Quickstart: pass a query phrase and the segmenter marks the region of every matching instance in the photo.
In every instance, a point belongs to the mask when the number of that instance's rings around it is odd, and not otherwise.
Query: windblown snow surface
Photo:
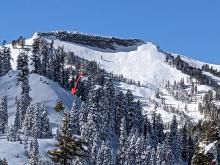
[[[116,89],[124,91],[128,89],[132,91],[136,98],[141,100],[144,106],[144,110],[143,113],[150,115],[154,109],[154,104],[150,101],[154,100],[160,104],[161,100],[155,98],[155,93],[158,89],[162,92],[161,96],[165,99],[166,103],[171,105],[183,111],[186,105],[187,104],[176,100],[163,88],[166,81],[170,80],[171,84],[174,80],[179,81],[183,78],[187,79],[188,76],[171,66],[165,63],[165,54],[159,51],[155,45],[151,43],[144,43],[139,45],[127,47],[122,47],[118,46],[117,50],[101,49],[87,46],[61,41],[55,38],[54,43],[55,49],[59,46],[63,47],[66,52],[74,52],[74,54],[85,59],[92,61],[94,60],[98,62],[99,66],[107,71],[118,75],[122,74],[126,78],[141,82],[142,87],[138,87],[138,86],[115,82]],[[53,107],[58,99],[64,102],[67,109],[71,108],[73,98],[69,92],[64,90],[56,83],[42,76],[31,74],[29,79],[31,90],[30,95],[35,103],[36,102],[45,103],[48,108],[49,119],[54,132],[55,132],[61,118],[61,115],[53,111]],[[15,97],[19,95],[21,91],[20,87],[16,79],[17,75],[16,66],[16,62],[20,49],[13,49],[11,45],[6,45],[11,48],[11,50],[13,59],[12,64],[14,71],[12,71],[0,79],[0,96],[7,95],[9,100],[9,121],[11,124],[14,120],[15,114]],[[9,165],[15,165],[28,160],[24,155],[24,151],[23,144],[19,144],[19,142],[9,142],[5,139],[4,135],[0,136],[0,157],[4,157],[9,161]],[[39,139],[40,150],[40,154],[43,158],[48,159],[47,151],[51,148],[53,148],[56,141],[53,139]],[[185,113],[195,122],[204,117],[198,112],[198,103],[189,103],[187,105],[189,110]],[[173,113],[162,111],[164,110],[158,106],[157,113],[161,113],[163,119],[165,123],[171,121]],[[202,97],[211,87],[200,85],[198,88],[198,93],[195,98],[200,102]],[[200,68],[205,63],[182,56],[181,57],[182,59],[191,65]],[[27,45],[32,45],[33,39],[38,35],[36,34],[31,38],[25,41]],[[220,70],[220,66],[214,64],[213,67]],[[50,42],[50,38],[45,38]]]

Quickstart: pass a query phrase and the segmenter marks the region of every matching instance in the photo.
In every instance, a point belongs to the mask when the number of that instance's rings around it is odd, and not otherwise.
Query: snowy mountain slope
[[[195,101],[186,102],[175,99],[164,87],[164,83],[169,80],[172,85],[174,80],[178,82],[183,78],[186,80],[190,77],[173,67],[165,63],[165,54],[158,50],[157,46],[151,43],[143,43],[130,46],[125,46],[113,45],[117,50],[109,49],[103,49],[86,45],[62,41],[56,38],[52,38],[47,36],[45,37],[50,43],[53,39],[55,48],[62,46],[66,52],[74,52],[74,54],[82,58],[92,61],[94,60],[98,62],[101,68],[118,75],[122,74],[126,78],[141,82],[141,87],[121,82],[115,82],[116,89],[126,92],[129,88],[136,97],[136,99],[140,99],[144,109],[144,113],[150,116],[155,109],[157,113],[161,113],[163,119],[166,124],[170,122],[175,113],[169,111],[165,111],[162,101],[164,99],[166,105],[179,110],[182,114],[176,114],[180,125],[183,124],[182,115],[184,114],[192,121],[197,122],[205,117],[198,110],[198,103],[202,101],[202,98],[205,93],[212,88],[204,85],[198,85],[198,91],[194,97]],[[35,102],[45,103],[49,110],[49,116],[51,125],[53,129],[53,134],[55,132],[61,117],[58,113],[54,112],[53,108],[57,100],[61,100],[65,105],[67,109],[70,109],[72,103],[73,97],[70,93],[61,88],[58,84],[42,76],[31,74],[29,80],[32,91],[31,89],[30,95]],[[21,91],[20,87],[16,80],[18,71],[12,71],[0,79],[0,96],[7,95],[9,99],[9,121],[11,124],[14,120],[15,108],[15,97],[18,96]],[[4,140],[0,140],[0,145],[5,146],[0,148],[0,153],[1,157],[6,157],[10,164],[15,164],[26,161],[27,159],[24,155],[23,145],[19,144],[19,142],[9,142],[5,139],[4,135],[0,136]],[[39,139],[40,151],[40,155],[48,159],[47,151],[55,146],[56,140],[52,139]],[[13,58],[12,65],[13,69],[16,70],[16,62],[20,49],[14,49],[10,44],[6,46],[11,47],[12,57]],[[201,68],[204,63],[182,56],[180,57],[192,66]],[[26,41],[26,45],[33,45],[33,39],[37,37],[37,33],[31,38]],[[213,74],[202,72],[219,82],[220,82],[219,78],[212,75]],[[158,90],[160,93],[160,98],[156,98],[155,94]],[[216,65],[210,65],[215,68],[220,69],[220,66]],[[190,92],[191,88],[189,84],[185,84],[189,86],[186,90]],[[12,148],[17,148],[11,152]],[[157,105],[157,110],[154,106]],[[31,54],[29,51],[29,57]]]
[[[4,136],[0,136],[1,137],[0,144],[0,156],[6,158],[8,162],[9,165],[18,165],[21,163],[27,162],[28,160],[24,153],[24,144],[20,144],[20,142],[19,141],[13,142],[7,141],[6,137]],[[39,156],[44,160],[50,160],[50,158],[48,156],[47,151],[55,148],[56,140],[52,138],[53,139],[38,139],[39,149]],[[28,142],[28,145],[30,145],[32,139],[31,138]]]
[[[92,61],[93,60],[97,61],[101,65],[99,66],[109,72],[113,72],[115,74],[123,74],[125,78],[133,79],[136,81],[140,81],[141,83],[151,85],[155,88],[159,87],[163,80],[168,80],[172,81],[175,80],[179,80],[183,77],[186,77],[180,72],[175,69],[164,63],[165,59],[165,55],[157,50],[157,47],[151,43],[147,43],[135,46],[124,47],[122,46],[117,46],[117,53],[113,50],[96,48],[83,45],[73,44],[75,43],[64,42],[56,39],[54,42],[55,49],[59,46],[64,47],[65,52],[74,52],[74,54],[78,56]],[[13,59],[12,64],[13,69],[16,69],[16,62],[20,49],[13,49],[11,45],[6,45],[11,48],[12,56]],[[34,37],[38,37],[36,33],[32,38],[26,40],[26,45],[32,45]]]
[[[138,81],[145,85],[146,84],[155,89],[160,87],[160,85],[163,81],[170,80],[171,83],[175,80],[178,81],[182,78],[186,78],[188,76],[170,66],[164,63],[166,57],[164,53],[158,50],[157,46],[150,42],[146,43],[140,42],[136,45],[128,46],[127,47],[118,45],[114,45],[117,49],[117,51],[108,48],[104,49],[99,48],[86,45],[78,44],[70,42],[61,41],[54,36],[50,36],[46,35],[48,33],[43,33],[40,35],[44,34],[47,36],[44,36],[49,42],[54,41],[54,47],[57,48],[58,46],[63,47],[66,52],[74,52],[74,54],[80,57],[91,61],[93,60],[97,61],[100,65],[100,67],[104,69],[108,72],[112,72],[118,75],[122,74],[124,77]],[[185,56],[181,55],[181,59],[182,59],[186,62],[192,66],[200,68],[207,63],[192,59]],[[6,45],[11,48],[12,56],[13,59],[12,64],[13,69],[16,69],[16,61],[20,50],[12,48],[11,44]],[[32,38],[26,40],[26,45],[32,45],[33,41],[39,34],[35,33]],[[220,66],[218,65],[208,64],[215,69],[220,70]],[[173,54],[172,55],[176,56],[179,54]],[[30,51],[28,55],[31,55]],[[85,33],[81,35],[86,35]]]
[[[179,80],[183,77],[186,77],[180,72],[175,69],[164,63],[165,59],[165,56],[157,50],[156,46],[150,43],[147,43],[137,47],[137,50],[132,51],[128,52],[118,52],[116,53],[102,52],[79,45],[73,44],[68,43],[57,40],[54,41],[55,47],[63,46],[65,51],[72,51],[76,55],[91,61],[94,60],[96,61],[101,65],[99,66],[109,72],[113,72],[113,73],[118,75],[122,74],[124,77],[135,80],[135,81],[139,81],[143,84],[151,84],[155,89],[159,87],[163,80],[168,80],[172,81],[175,80]]]
[[[71,106],[72,106],[73,96],[68,92],[62,88],[56,83],[42,76],[34,74],[30,74],[29,80],[31,89],[30,94],[31,98],[33,99],[32,103],[44,103],[48,109],[48,113],[51,126],[53,133],[55,133],[58,125],[61,119],[61,114],[54,111],[53,108],[55,105],[57,100],[61,100],[65,105],[66,109],[70,110]],[[21,88],[19,84],[16,79],[18,72],[16,71],[10,71],[8,74],[0,78],[0,96],[6,95],[8,98],[8,106],[9,122],[9,126],[14,122],[15,112],[16,112],[15,101],[16,95],[18,98],[21,92]],[[6,135],[0,134],[0,156],[5,157],[8,161],[10,165],[16,165],[27,160],[27,158],[24,154],[24,145],[19,143],[19,141],[13,142],[7,141]],[[54,148],[54,144],[56,143],[56,140],[52,138],[48,139],[39,139],[39,149],[41,157],[46,158],[44,159],[49,159],[47,153],[48,150]],[[31,140],[30,138],[27,144],[30,144]]]
[[[72,104],[73,96],[68,92],[62,88],[56,83],[42,76],[37,75],[35,74],[31,74],[29,79],[31,91],[30,90],[30,95],[33,100],[33,102],[38,103],[43,103],[48,107],[49,111],[50,122],[55,124],[59,121],[60,115],[55,113],[54,114],[53,107],[54,107],[57,100],[61,100],[65,105],[67,109],[70,109]],[[17,81],[17,71],[11,71],[6,75],[0,78],[0,96],[4,95],[8,96],[8,103],[9,121],[12,122],[14,121],[15,109],[15,99],[17,95],[18,99],[21,92],[21,88]]]
[[[112,72],[118,75],[122,74],[125,77],[136,81],[140,81],[143,86],[139,87],[133,85],[129,85],[125,83],[119,84],[118,89],[122,90],[129,89],[136,95],[136,97],[144,101],[144,102],[148,102],[148,96],[155,100],[154,95],[157,90],[162,88],[162,84],[169,80],[171,84],[175,81],[179,81],[183,78],[186,80],[189,76],[184,74],[180,71],[164,62],[166,57],[166,55],[157,48],[158,47],[151,43],[143,43],[125,47],[125,46],[114,45],[117,47],[117,51],[108,48],[104,49],[99,48],[86,45],[78,44],[72,42],[68,42],[62,41],[53,36],[53,37],[46,35],[45,38],[50,42],[53,40],[55,48],[59,47],[63,47],[66,52],[74,52],[75,55],[88,60],[93,61],[97,61],[101,68],[105,69],[108,72]],[[201,68],[204,63],[181,55],[181,58],[192,66],[196,67]],[[11,48],[13,60],[14,58],[13,66],[14,70],[16,67],[16,61],[19,51],[18,49],[13,49],[11,45],[7,45]],[[179,103],[172,99],[174,98],[166,98],[170,101],[168,103],[174,104],[184,110],[185,103]],[[27,40],[26,41],[26,45],[32,45],[33,40],[38,36],[36,32],[33,37]],[[191,107],[191,111],[196,111],[198,106],[197,104],[189,105]],[[190,116],[199,119],[203,116],[197,117],[200,114],[197,112]],[[170,120],[173,114],[164,117]],[[203,73],[209,76],[213,76],[208,73]],[[214,77],[216,81],[220,81],[220,80]],[[205,87],[206,91],[210,87]],[[149,107],[145,107],[145,109],[149,110]],[[177,56],[177,54],[173,54],[171,55]],[[217,64],[215,67],[219,67]]]
[[[186,56],[180,55],[181,59],[183,60],[192,66],[196,67],[201,69],[203,65],[207,64],[211,67],[212,65],[213,68],[218,70],[219,72],[220,70],[220,65],[212,64],[210,64],[197,60],[191,58]],[[175,57],[179,55],[179,54],[172,53],[172,55],[176,56]]]

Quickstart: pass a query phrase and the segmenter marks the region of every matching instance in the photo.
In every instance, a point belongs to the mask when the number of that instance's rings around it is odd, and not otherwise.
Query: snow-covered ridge
[[[102,41],[111,41],[115,37],[106,37],[86,34],[77,32],[73,32],[55,31],[56,32],[40,33],[35,33],[32,38],[26,40],[26,45],[32,45],[34,39],[40,36],[45,38],[50,42],[54,41],[54,48],[63,47],[66,52],[74,52],[74,54],[85,59],[92,61],[96,61],[99,63],[100,67],[104,69],[108,72],[112,72],[119,75],[122,74],[124,77],[138,81],[151,87],[155,89],[160,87],[160,85],[163,81],[170,80],[171,83],[175,80],[178,81],[182,78],[188,76],[172,67],[164,63],[166,57],[166,53],[159,50],[157,46],[150,42],[146,43],[140,40],[128,40],[118,39],[123,42],[133,43],[131,42],[137,43],[132,46],[122,46],[114,44],[114,48],[117,48],[117,51],[110,48],[103,49],[93,45],[80,44],[80,42],[85,40],[88,37],[94,37],[98,43],[102,43]],[[201,68],[204,63],[181,55],[181,58],[191,66]],[[12,62],[13,69],[16,69],[16,61],[20,50],[16,49],[13,49],[11,45],[6,45],[11,48],[12,56],[14,60]],[[60,39],[59,36],[72,39],[77,42],[71,42]],[[220,65],[213,65],[214,67],[220,69]],[[94,40],[88,40],[88,42],[92,42]],[[171,54],[176,56],[179,54]]]
[[[109,49],[117,51],[118,49],[118,45],[119,47],[121,46],[125,47],[136,46],[140,45],[144,43],[142,40],[136,39],[122,39],[114,37],[108,37],[88,34],[76,32],[59,31],[55,31],[55,32],[42,33],[38,33],[38,35],[42,37],[46,37],[52,39],[56,38],[57,39],[68,42],[78,44],[95,47],[103,49]]]
[[[213,67],[213,69],[218,69],[216,70],[220,71],[220,65],[212,64],[208,64],[208,63],[193,59],[189,57],[182,55],[173,53],[171,54],[175,56],[175,57],[179,55],[180,55],[181,59],[189,64],[189,65],[194,67],[199,68],[201,69],[203,65],[207,64],[211,67]]]

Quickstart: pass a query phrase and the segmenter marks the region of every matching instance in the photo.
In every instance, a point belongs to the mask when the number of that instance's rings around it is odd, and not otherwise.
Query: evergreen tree
[[[33,50],[32,48],[32,53],[31,60],[32,60],[31,64],[32,64],[34,68],[33,69],[33,73],[40,74],[41,74],[41,65],[40,50],[40,38],[36,38],[36,40],[35,38],[32,46]]]
[[[27,156],[29,156],[28,149],[28,137],[25,136],[24,139],[24,146],[25,156],[29,157]]]
[[[136,164],[136,157],[137,155],[135,154],[136,150],[136,145],[135,147],[137,140],[137,130],[133,129],[132,129],[128,138],[127,141],[128,146],[126,152],[126,159],[125,164],[128,165],[132,164]]]
[[[35,139],[31,142],[30,148],[29,159],[28,165],[38,165],[39,160],[38,156],[39,152],[39,147],[38,143],[37,138],[33,138]]]
[[[77,97],[75,97],[73,101],[72,109],[71,109],[70,113],[70,117],[71,127],[72,131],[71,131],[73,135],[79,135],[80,132],[78,131],[80,130],[79,125],[79,101]]]
[[[135,111],[134,108],[133,100],[134,102],[134,97],[130,90],[128,90],[125,96],[126,98],[126,104],[127,114],[126,119],[128,133],[132,128],[133,122],[133,112]]]
[[[149,120],[147,116],[145,116],[144,121],[144,130],[143,134],[146,140],[147,136],[149,136],[147,137],[151,136],[152,133],[150,120]]]
[[[166,154],[166,164],[169,165],[175,165],[179,163],[176,163],[175,158],[173,154],[173,151],[168,147]]]
[[[13,125],[8,129],[7,136],[7,140],[13,142],[11,141],[16,141],[17,139],[16,132],[14,126]]]
[[[65,78],[63,77],[65,76],[64,73],[64,67],[65,57],[66,55],[62,47],[57,47],[59,48],[55,51],[54,66],[54,81],[56,82],[63,87],[64,87]]]
[[[127,134],[126,125],[126,121],[125,117],[123,118],[122,118],[121,122],[120,131],[119,144],[117,154],[117,164],[121,165],[125,164],[126,158],[127,140]]]
[[[11,56],[11,53],[10,48],[3,46],[1,51],[0,56],[2,56],[0,59],[1,62],[0,62],[2,66],[1,67],[2,70],[1,71],[2,76],[6,75],[12,68],[11,65],[11,58],[12,60]]]
[[[41,46],[40,53],[42,57],[42,75],[46,77],[48,77],[48,73],[49,61],[49,45],[45,40],[41,40]]]
[[[30,105],[27,110],[25,116],[24,120],[22,124],[22,128],[24,135],[29,137],[32,136],[33,136],[33,121],[34,123],[33,118],[34,114],[36,110],[36,107],[34,105]]]
[[[151,151],[150,163],[148,164],[152,165],[156,165],[157,158],[156,155],[156,151],[153,147]]]
[[[187,142],[187,160],[188,164],[190,164],[192,160],[194,153],[194,149],[195,151],[194,146],[194,142],[191,136],[189,136]]]
[[[54,44],[53,46],[54,42],[52,41],[49,46],[48,52],[49,60],[48,65],[48,69],[47,74],[48,78],[54,81],[54,55],[55,57],[54,52]]]
[[[153,148],[157,148],[158,140],[159,142],[158,137],[159,139],[158,135],[157,120],[157,115],[155,111],[153,111],[151,119],[152,125],[151,133],[152,145]]]
[[[103,108],[105,108],[107,112],[106,116],[108,121],[109,133],[109,137],[113,137],[113,136],[115,132],[115,89],[112,81],[110,79],[107,83],[104,91],[105,95],[103,100],[105,105]],[[97,97],[101,96],[101,91],[102,93],[101,89],[100,89],[97,94]]]
[[[115,130],[117,135],[121,134],[120,133],[120,127],[122,118],[126,116],[126,105],[125,98],[123,92],[119,92],[116,96],[115,101],[115,114],[116,112],[115,117]]]
[[[17,132],[22,126],[22,122],[21,120],[22,116],[22,112],[21,114],[22,110],[19,108],[21,108],[20,104],[21,100],[19,99],[17,99],[17,96],[15,102],[16,107],[16,111],[14,125],[15,132]]]
[[[140,134],[143,134],[144,130],[144,118],[142,114],[142,109],[143,111],[141,104],[141,103],[142,102],[138,101],[133,103],[134,105],[133,120],[132,118],[133,122],[132,121],[133,128],[136,128]]]
[[[57,101],[57,102],[54,109],[56,112],[60,112],[64,111],[65,108],[62,102],[63,101]]]
[[[42,108],[41,121],[41,137],[44,138],[51,136],[52,134],[51,130],[48,116],[46,107],[45,106],[44,104],[41,108]]]
[[[91,163],[93,164],[97,164],[97,160],[98,152],[100,148],[101,139],[100,136],[99,131],[96,131],[95,138],[94,136],[91,152]]]
[[[29,94],[30,89],[29,82],[28,78],[29,78],[28,60],[28,54],[22,51],[18,56],[17,61],[17,70],[19,70],[18,77],[18,81],[21,82],[21,99],[19,104],[21,112],[18,112],[22,115],[21,116],[20,120],[23,121],[25,116],[26,112],[27,109],[30,104],[31,100],[32,100]]]
[[[166,160],[166,151],[167,153],[166,148],[164,143],[163,145],[159,143],[157,147],[156,158],[156,164],[158,165],[165,164]]]
[[[187,134],[187,127],[185,124],[181,132],[181,144],[182,156],[182,160],[185,162],[187,162],[188,158],[188,143],[187,139],[188,141]]]
[[[58,137],[58,142],[57,146],[58,148],[54,150],[50,150],[49,153],[51,155],[51,159],[56,163],[59,163],[65,165],[72,162],[74,156],[85,158],[86,154],[86,150],[83,147],[83,143],[81,140],[77,140],[73,138],[71,132],[70,119],[70,115],[66,113],[65,112],[64,116],[60,130],[59,139]]]
[[[4,132],[5,134],[8,123],[8,112],[7,108],[8,110],[7,105],[7,96],[3,96],[0,100],[0,127],[2,131],[3,134]]]
[[[6,159],[4,157],[2,161],[0,158],[0,165],[8,165],[8,163]]]
[[[103,141],[100,149],[98,153],[97,160],[97,165],[113,165],[113,159],[111,150],[109,142],[105,142]]]
[[[136,156],[136,164],[141,165],[148,165],[150,161],[150,149],[148,145],[147,147],[147,144],[143,135],[139,137],[138,138],[136,144],[135,154]]]
[[[177,120],[175,115],[174,115],[170,126],[170,130],[168,138],[168,145],[169,145],[171,150],[174,157],[175,162],[176,164],[179,163],[180,159],[180,147],[179,149],[180,144],[178,142],[178,134],[177,129],[178,125]]]
[[[157,126],[156,130],[157,129],[158,143],[162,144],[164,141],[165,137],[164,130],[164,126],[163,121],[161,115],[162,114],[158,114],[156,117],[156,122],[157,122],[156,126],[157,124],[156,128]]]
[[[45,138],[51,136],[51,132],[49,120],[47,113],[46,107],[45,106],[38,103],[37,104],[31,105],[28,108],[26,112],[25,118],[23,122],[23,126],[22,127],[24,135],[30,137],[28,136],[40,138]]]

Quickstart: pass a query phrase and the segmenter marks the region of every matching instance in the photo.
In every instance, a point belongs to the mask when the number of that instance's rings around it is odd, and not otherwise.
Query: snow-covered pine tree
[[[108,130],[108,125],[104,123],[108,122],[108,118],[104,118],[106,119],[105,122],[101,122],[101,118],[107,117],[105,116],[100,116],[99,111],[100,110],[99,103],[101,95],[100,96],[101,92],[98,91],[100,90],[94,90],[94,89],[90,91],[87,102],[85,103],[81,109],[80,116],[80,124],[81,136],[87,140],[89,144],[91,144],[95,135],[95,131],[99,129],[101,132],[102,136],[106,138],[106,127]],[[91,148],[93,146],[89,145],[90,150]],[[106,111],[105,115],[107,113]]]
[[[25,156],[29,157],[27,156],[29,156],[28,153],[28,137],[25,136],[24,139],[24,150]]]
[[[22,129],[23,133],[25,136],[30,137],[32,134],[33,121],[33,117],[35,110],[35,109],[34,105],[30,105],[27,110],[25,116],[24,121],[22,123]]]
[[[182,160],[185,162],[187,162],[188,158],[188,143],[187,139],[188,141],[187,134],[187,127],[185,124],[181,131],[181,152],[182,150],[181,154]]]
[[[190,164],[192,160],[194,153],[195,150],[194,141],[191,135],[188,136],[187,145],[187,160],[188,164]]]
[[[134,107],[133,105],[134,97],[131,91],[129,90],[128,90],[125,96],[126,102],[126,106],[127,112],[126,121],[128,133],[132,128],[132,126],[133,122],[132,124],[133,116],[132,118],[133,114]]]
[[[170,125],[170,130],[168,138],[168,145],[169,145],[171,150],[174,157],[175,163],[177,164],[179,163],[181,159],[180,158],[180,145],[178,139],[178,133],[177,129],[178,125],[177,120],[175,115],[174,114],[172,121]]]
[[[96,165],[112,165],[114,164],[113,161],[112,153],[109,141],[105,142],[106,141],[103,141],[100,149],[97,156],[97,161]]]
[[[10,48],[9,48],[5,46],[3,46],[1,52],[2,50],[2,65],[1,63],[2,67],[1,65],[2,72],[2,76],[6,75],[12,68],[11,65],[11,58],[12,60],[11,56],[11,53]]]
[[[157,165],[156,162],[157,158],[156,154],[156,150],[153,148],[151,150],[151,155],[149,165]]]
[[[152,130],[151,129],[151,124],[150,120],[146,115],[144,118],[144,130],[143,134],[146,140],[147,136],[150,137],[151,137]]]
[[[0,128],[3,134],[4,133],[5,133],[7,128],[8,122],[8,112],[7,108],[8,110],[7,105],[7,96],[3,96],[0,100]]]
[[[33,69],[32,72],[37,74],[41,74],[41,60],[40,55],[41,57],[40,52],[40,40],[41,40],[40,38],[36,38],[36,40],[35,38],[32,46],[33,50],[32,48],[31,62],[32,60],[31,65],[33,65]]]
[[[84,142],[81,141],[83,140],[76,140],[76,139],[72,137],[71,131],[70,118],[70,114],[66,113],[64,115],[60,129],[59,138],[56,140],[58,140],[57,149],[48,151],[51,156],[51,158],[55,163],[59,163],[65,165],[72,162],[72,160],[76,157],[86,158],[87,156],[87,152],[84,148],[83,146]]]
[[[22,116],[21,112],[22,112],[20,108],[21,108],[20,103],[21,100],[19,99],[17,99],[17,96],[15,100],[16,110],[15,118],[14,125],[14,129],[16,133],[20,128],[21,130],[22,125],[22,121],[21,120]]]
[[[139,136],[136,143],[135,156],[136,154],[136,164],[141,165],[148,165],[150,161],[150,157],[151,153],[150,154],[151,149],[150,151],[150,146],[147,146],[144,135],[140,136]]]
[[[120,133],[119,139],[119,143],[117,153],[117,164],[122,165],[125,163],[126,159],[126,156],[127,152],[126,154],[127,144],[127,136],[126,121],[125,117],[124,116],[121,120]]]
[[[54,81],[61,85],[63,88],[64,82],[64,69],[65,55],[66,55],[62,47],[58,47],[55,51],[54,66]]]
[[[39,147],[38,143],[37,138],[34,138],[32,142],[31,141],[30,149],[30,153],[28,154],[29,156],[29,160],[28,165],[38,165],[39,157],[38,158],[39,151]]]
[[[166,155],[167,149],[166,151],[167,147],[166,149],[166,144],[163,143],[163,144],[158,143],[157,147],[156,158],[156,164],[159,165],[167,163],[166,162]]]
[[[157,147],[158,142],[159,140],[158,141],[159,136],[158,135],[157,120],[157,115],[155,111],[153,111],[151,119],[151,124],[152,122],[151,126],[152,124],[151,135],[152,143],[152,147],[156,149]]]
[[[169,165],[176,165],[179,163],[176,163],[175,157],[174,157],[172,149],[170,149],[169,145],[166,152],[166,164]]]
[[[62,48],[59,48],[55,50],[55,54],[53,60],[53,67],[54,71],[53,69],[54,76],[53,74],[54,80],[54,81],[59,83],[61,86],[61,77],[62,77],[61,73],[62,75],[61,70],[61,65],[59,57],[59,50]]]
[[[105,95],[105,103],[108,110],[109,116],[108,115],[109,119],[110,129],[112,130],[109,130],[113,132],[111,133],[115,132],[114,125],[115,127],[115,88],[113,83],[110,79],[108,82],[107,80],[106,86],[104,91]]]
[[[33,112],[31,121],[32,121],[31,136],[34,137],[38,138],[42,137],[42,127],[43,125],[41,119],[42,109],[39,103],[38,103],[34,105],[34,110]]]
[[[70,116],[71,128],[72,131],[71,131],[73,135],[78,135],[80,134],[79,127],[80,129],[79,124],[79,107],[80,109],[79,104],[79,100],[76,96],[73,101],[72,107],[70,112]]]
[[[54,42],[52,41],[49,46],[48,53],[49,58],[48,69],[47,74],[48,78],[54,81]]]
[[[133,119],[132,118],[133,122],[132,121],[133,128],[136,128],[137,129],[139,134],[143,134],[144,130],[144,118],[142,114],[142,109],[143,111],[141,104],[141,102],[140,101],[134,102],[133,105],[134,106]]]
[[[121,134],[120,133],[120,127],[122,118],[126,116],[126,105],[125,98],[123,92],[118,92],[120,93],[116,94],[115,103],[115,130],[117,135]]]
[[[42,105],[41,108],[42,108],[41,121],[41,127],[40,125],[41,129],[41,138],[47,138],[51,136],[52,134],[52,132],[50,126],[48,115],[47,110],[45,105]]]
[[[27,109],[30,104],[31,100],[32,100],[29,94],[30,89],[29,80],[28,81],[29,76],[28,59],[28,54],[23,51],[22,50],[18,56],[17,61],[17,70],[19,70],[18,77],[18,81],[21,82],[21,99],[19,104],[21,112],[21,116],[20,120],[23,121],[25,116],[26,112]]]
[[[7,162],[6,158],[3,158],[3,160],[0,159],[0,165],[8,165],[8,160]]]
[[[41,50],[40,48],[40,53],[42,57],[42,67],[41,71],[42,70],[41,74],[46,77],[48,77],[48,73],[49,57],[49,43],[46,41],[42,39],[41,38],[40,46]]]
[[[127,144],[128,146],[126,150],[126,156],[125,165],[136,164],[136,144],[138,136],[138,130],[136,129],[132,129],[128,138],[127,139]]]
[[[45,138],[51,136],[51,132],[48,115],[47,116],[47,111],[45,106],[38,103],[37,104],[31,105],[28,108],[26,112],[25,118],[23,122],[22,128],[24,135],[30,137]]]
[[[92,164],[97,164],[97,158],[98,152],[100,148],[101,142],[99,131],[96,131],[95,138],[94,136],[91,152],[90,159]]]
[[[165,137],[164,130],[164,126],[163,121],[161,115],[162,114],[158,114],[156,117],[156,121],[157,125],[156,123],[157,127],[156,125],[157,129],[157,131],[158,135],[157,133],[158,139],[158,143],[161,143],[161,145],[164,141]]]
[[[10,125],[12,126],[8,129],[7,136],[7,140],[13,142],[11,141],[16,141],[17,139],[16,131],[14,125]]]

